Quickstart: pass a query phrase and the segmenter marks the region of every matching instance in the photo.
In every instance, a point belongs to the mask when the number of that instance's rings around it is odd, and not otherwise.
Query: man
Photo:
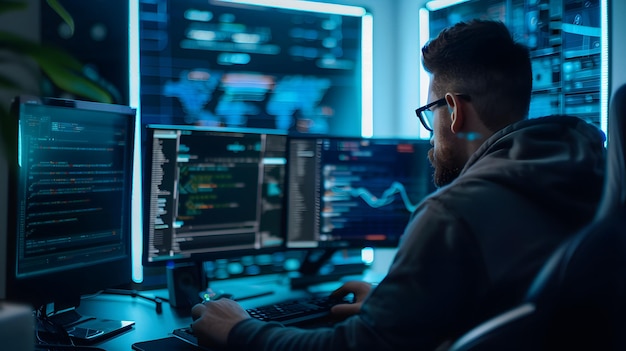
[[[340,295],[354,292],[356,304],[335,306],[333,313],[352,315],[332,328],[304,330],[254,320],[235,302],[224,299],[193,307],[193,330],[203,344],[237,350],[432,350],[458,337],[475,325],[520,301],[531,280],[552,250],[569,235],[591,220],[601,195],[604,165],[604,136],[599,130],[577,118],[560,116],[527,120],[532,83],[532,75],[528,49],[514,41],[503,23],[490,21],[474,21],[449,27],[422,49],[424,67],[431,75],[429,94],[430,103],[416,111],[425,127],[432,131],[431,148],[428,156],[434,166],[434,181],[441,188],[422,202],[407,227],[393,264],[384,280],[375,289],[364,283],[349,282],[333,294]]]

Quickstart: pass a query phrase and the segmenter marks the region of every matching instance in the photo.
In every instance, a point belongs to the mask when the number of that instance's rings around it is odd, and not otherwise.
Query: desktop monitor
[[[7,250],[5,299],[29,304],[36,309],[53,303],[55,310],[78,306],[81,296],[131,282],[131,239],[130,230],[132,163],[135,116],[135,110],[128,107],[101,103],[59,99],[43,99],[21,96],[13,101],[11,119],[3,121],[2,127],[6,132],[6,157],[8,168],[6,203],[7,207],[6,223],[0,223],[0,237]]]
[[[415,140],[392,138],[372,138],[317,136],[290,136],[288,143],[287,176],[288,182],[286,228],[286,246],[292,248],[321,248],[332,249],[348,247],[396,247],[412,213],[423,198],[435,190],[432,180],[433,170],[427,157],[427,153],[431,146],[428,140]]]
[[[286,153],[286,135],[275,130],[214,128],[191,126],[148,125],[145,129],[144,162],[144,239],[143,262],[147,265],[157,265],[204,261],[279,250],[284,244],[282,217]]]
[[[140,82],[141,119],[143,124],[173,124],[277,129],[285,131],[332,134],[344,133],[361,135],[361,117],[364,112],[362,95],[371,77],[370,63],[362,57],[369,52],[363,43],[371,40],[372,30],[366,23],[369,17],[363,7],[321,3],[313,1],[237,0],[139,0]]]

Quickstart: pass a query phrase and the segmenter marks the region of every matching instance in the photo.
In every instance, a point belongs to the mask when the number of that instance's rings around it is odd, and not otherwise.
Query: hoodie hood
[[[551,116],[520,121],[497,132],[484,142],[468,161],[457,180],[462,181],[478,177],[524,194],[532,201],[543,206],[558,216],[566,218],[573,213],[580,213],[580,209],[598,206],[604,175],[606,151],[604,146],[605,136],[599,129],[579,118],[566,116]],[[571,219],[575,228],[581,225],[576,218]],[[581,187],[581,184],[588,184],[588,187]]]

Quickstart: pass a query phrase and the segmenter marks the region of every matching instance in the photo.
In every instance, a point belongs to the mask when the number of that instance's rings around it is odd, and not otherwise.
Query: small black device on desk
[[[57,345],[39,344],[35,344],[34,351],[107,351],[99,347],[87,346],[65,345]]]
[[[213,351],[210,349],[204,348],[187,342],[177,337],[171,336],[165,338],[135,343],[132,346],[132,350],[141,351],[161,351],[165,350],[170,351]]]

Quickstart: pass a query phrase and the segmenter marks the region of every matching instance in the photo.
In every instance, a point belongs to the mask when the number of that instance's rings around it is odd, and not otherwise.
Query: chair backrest
[[[523,303],[516,307],[483,323],[467,333],[453,344],[449,350],[456,351],[505,350],[626,350],[626,131],[626,83],[613,94],[609,112],[609,122],[606,181],[603,195],[594,221],[559,247],[549,258],[531,286]]]

